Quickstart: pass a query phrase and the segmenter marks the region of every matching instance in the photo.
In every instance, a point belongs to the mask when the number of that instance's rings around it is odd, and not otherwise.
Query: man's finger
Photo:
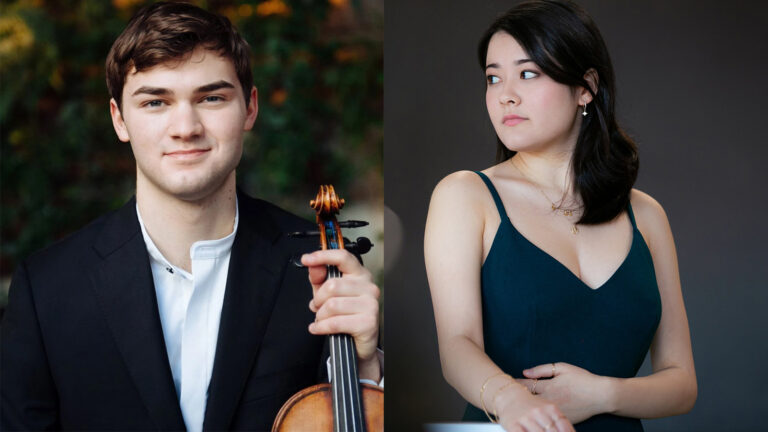
[[[316,289],[326,280],[327,276],[327,270],[326,266],[319,265],[321,266],[316,266],[308,267],[309,280],[312,285]]]
[[[334,297],[325,302],[319,309],[316,314],[316,321],[321,321],[330,317],[338,315],[350,315],[359,314],[376,316],[378,313],[378,302],[371,297],[357,296],[355,297]]]
[[[301,261],[303,265],[310,267],[315,266],[334,265],[344,274],[357,274],[367,272],[354,255],[345,250],[336,249],[334,250],[322,250],[303,255]]]
[[[370,297],[375,300],[379,300],[380,292],[377,286],[367,279],[356,278],[349,276],[344,276],[346,277],[330,279],[324,283],[314,292],[313,299],[314,306],[318,309],[322,307],[325,302],[334,297],[358,297],[356,296]]]
[[[354,314],[356,315],[338,315],[311,323],[308,330],[313,334],[319,335],[336,334],[349,334],[354,337],[358,347],[363,343],[367,343],[371,344],[375,347],[375,340],[373,340],[376,334],[374,330],[377,324],[374,317],[366,315]],[[366,340],[360,340],[361,338]]]

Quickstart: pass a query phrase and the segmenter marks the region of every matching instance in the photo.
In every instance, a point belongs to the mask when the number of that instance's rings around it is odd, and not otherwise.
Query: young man
[[[227,19],[185,4],[157,3],[141,10],[115,42],[107,58],[107,82],[111,94],[110,111],[117,136],[132,146],[137,166],[136,196],[122,208],[101,218],[71,236],[34,255],[21,264],[13,278],[5,320],[2,326],[0,429],[57,429],[268,430],[280,406],[296,391],[317,382],[326,368],[323,334],[348,333],[355,337],[361,378],[378,382],[382,375],[377,351],[379,290],[355,257],[344,251],[315,252],[302,256],[312,287],[306,283],[306,272],[290,264],[291,258],[316,247],[312,243],[287,238],[286,233],[315,228],[311,224],[263,201],[250,198],[236,189],[235,170],[242,153],[243,134],[252,127],[257,115],[257,90],[252,86],[247,45]],[[324,283],[326,265],[337,265],[345,276]]]

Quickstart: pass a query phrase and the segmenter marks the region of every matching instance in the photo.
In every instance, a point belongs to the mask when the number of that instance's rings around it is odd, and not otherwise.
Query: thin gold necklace
[[[551,205],[552,211],[557,215],[559,210],[563,216],[569,217],[574,215],[574,211],[579,210],[581,206],[569,208],[563,208],[562,203],[565,199],[565,192],[562,198],[559,205],[555,204],[544,191],[537,182],[534,181],[519,168],[512,158],[510,159],[511,163],[515,168],[529,183],[533,184]],[[579,230],[576,224],[572,224],[571,233],[575,235],[579,233]]]

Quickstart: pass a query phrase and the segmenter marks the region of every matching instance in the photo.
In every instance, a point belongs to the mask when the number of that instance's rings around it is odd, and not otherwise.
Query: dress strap
[[[632,225],[634,229],[637,229],[636,221],[635,218],[631,204],[632,203],[628,203],[627,211]]]
[[[507,216],[504,206],[498,193],[496,189],[490,179],[486,175],[479,171],[474,171],[484,182],[489,190],[493,198],[500,215],[500,219],[504,220]]]

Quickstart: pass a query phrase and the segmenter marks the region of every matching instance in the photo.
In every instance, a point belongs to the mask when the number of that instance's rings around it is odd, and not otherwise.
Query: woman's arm
[[[543,430],[550,425],[550,430],[569,431],[573,429],[555,405],[532,395],[528,389],[505,376],[483,351],[480,277],[483,258],[483,238],[486,226],[495,233],[499,220],[490,195],[479,176],[470,172],[460,172],[448,176],[439,183],[432,195],[425,233],[425,260],[435,315],[443,374],[448,382],[468,401],[479,408],[485,405],[489,412],[498,412],[502,425],[508,430]],[[486,384],[482,399],[481,388]]]
[[[651,357],[654,373],[646,377],[610,380],[608,389],[610,405],[609,410],[615,414],[632,417],[651,418],[682,414],[691,410],[697,397],[697,385],[688,322],[683,300],[674,241],[667,217],[662,207],[649,195],[635,190],[632,194],[632,202],[639,227],[645,238],[651,252],[662,304],[662,316],[651,349]]]
[[[639,191],[633,191],[631,199],[638,226],[651,252],[662,304],[662,316],[651,347],[651,357],[654,372],[649,376],[624,379],[598,376],[578,367],[563,363],[540,365],[523,372],[527,378],[558,378],[538,382],[537,391],[545,398],[554,402],[576,423],[594,415],[606,412],[628,417],[643,418],[654,418],[681,414],[690,411],[696,399],[697,387],[688,324],[681,291],[675,247],[670,227],[665,212],[653,198]],[[519,380],[524,386],[530,380]]]

